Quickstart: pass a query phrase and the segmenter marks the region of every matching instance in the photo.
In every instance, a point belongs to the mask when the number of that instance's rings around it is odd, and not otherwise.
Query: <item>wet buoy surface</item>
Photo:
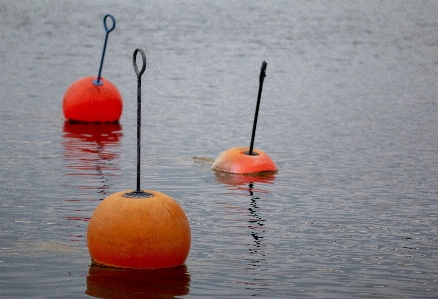
[[[120,268],[144,269],[167,268],[183,265],[189,253],[191,242],[191,234],[189,222],[183,210],[175,200],[167,195],[158,191],[144,190],[154,196],[147,198],[129,198],[122,195],[131,191],[123,191],[112,194],[103,200],[95,210],[89,222],[87,236],[87,241],[91,259],[95,264]]]
[[[236,147],[227,150],[220,154],[213,164],[212,167],[213,170],[221,171],[230,173],[243,174],[253,173],[270,172],[274,172],[278,170],[275,164],[267,154],[262,151],[257,149],[253,149],[253,155],[245,154],[250,149],[247,147]]]
[[[123,104],[121,95],[117,88],[109,81],[103,78],[100,78],[102,85],[97,85],[92,82],[97,78],[91,76],[82,78],[74,82],[67,90],[64,96],[63,103],[63,112],[66,119],[71,122],[105,123],[118,122],[122,113]]]

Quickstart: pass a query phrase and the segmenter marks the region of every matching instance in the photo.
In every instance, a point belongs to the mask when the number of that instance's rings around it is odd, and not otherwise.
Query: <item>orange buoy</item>
[[[139,269],[154,268],[168,268],[183,265],[189,253],[191,241],[190,225],[184,212],[175,200],[163,193],[156,191],[144,190],[154,196],[147,198],[130,198],[123,195],[130,191],[117,192],[104,199],[95,210],[89,222],[87,236],[88,247],[92,261],[96,264],[121,268],[135,268]]]
[[[146,68],[146,58],[143,50],[135,49],[133,56],[133,65],[138,79],[137,90],[137,189],[133,191],[123,191],[110,195],[101,202],[93,213],[88,225],[87,240],[90,255],[94,264],[121,268],[144,269],[168,268],[183,265],[189,253],[191,242],[190,226],[187,217],[182,209],[174,199],[160,192],[140,189],[141,101],[141,77]],[[143,64],[139,72],[136,63],[136,56],[139,51],[141,53]]]
[[[227,150],[220,154],[213,164],[211,169],[226,172],[240,174],[256,173],[265,172],[273,172],[277,171],[277,167],[268,155],[262,151],[257,149],[253,149],[253,154],[251,155],[244,153],[250,150],[246,147],[236,147]]]
[[[65,118],[71,122],[110,123],[119,121],[122,111],[123,105],[122,98],[117,88],[109,81],[101,77],[102,85],[96,85],[93,81],[96,77],[85,77],[74,82],[67,90],[64,96],[63,103],[63,110]]]

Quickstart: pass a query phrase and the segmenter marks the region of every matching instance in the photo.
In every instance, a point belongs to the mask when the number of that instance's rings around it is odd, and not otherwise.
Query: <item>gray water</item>
[[[0,1],[0,208],[0,298],[75,298],[82,297],[175,298],[287,298],[438,298],[438,86],[438,1],[9,1]],[[184,267],[158,271],[134,271],[92,268],[86,241],[87,221],[100,201],[113,192],[136,188],[136,76],[132,66],[132,52],[137,48],[145,49],[148,67],[142,78],[142,187],[160,191],[174,197],[188,215],[192,232],[192,247]],[[62,98],[71,83],[85,76],[97,76],[105,33],[102,21],[106,13],[114,14],[117,24],[109,35],[102,75],[117,86],[125,103],[120,125],[71,125],[63,123]],[[214,159],[227,148],[249,145],[258,87],[259,68],[264,60],[268,62],[254,146],[268,153],[279,169],[277,174],[260,178],[214,173],[210,168]]]

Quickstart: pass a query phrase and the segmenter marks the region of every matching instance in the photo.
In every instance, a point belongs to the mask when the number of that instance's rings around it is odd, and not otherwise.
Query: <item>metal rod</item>
[[[133,65],[135,72],[137,76],[137,186],[136,191],[131,192],[123,194],[125,197],[136,198],[146,198],[154,196],[153,194],[144,192],[140,188],[140,164],[141,142],[141,77],[144,72],[146,68],[146,57],[144,51],[138,48],[133,52]],[[139,51],[142,57],[142,67],[140,71],[138,69],[136,59]]]
[[[266,70],[267,64],[264,60],[261,67],[261,70],[259,80],[259,86],[257,102],[254,119],[252,134],[250,146],[249,151],[245,151],[245,154],[250,155],[258,155],[257,153],[253,152],[253,148],[257,123],[258,115],[262,90],[264,79],[266,75]]]
[[[99,71],[97,79],[93,81],[93,84],[100,86],[103,85],[103,82],[99,80],[101,79],[101,73],[103,65],[104,58],[106,49],[107,42],[109,33],[115,28],[116,22],[114,18],[111,14],[106,14],[103,20],[104,26],[106,33],[103,49],[101,59]],[[106,23],[106,21],[108,17],[112,19],[113,23],[113,25],[109,30]]]

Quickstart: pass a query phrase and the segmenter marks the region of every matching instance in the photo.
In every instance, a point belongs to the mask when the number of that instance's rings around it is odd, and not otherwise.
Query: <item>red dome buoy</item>
[[[63,103],[63,112],[66,119],[71,122],[98,123],[107,123],[118,122],[122,112],[123,103],[121,95],[115,86],[109,81],[101,78],[101,75],[107,42],[109,33],[115,28],[116,22],[112,15],[108,14],[104,17],[103,21],[106,34],[99,71],[97,78],[93,77],[85,77],[74,82],[67,90],[64,96]],[[113,23],[111,28],[107,28],[106,19],[111,18]]]
[[[254,149],[253,151],[254,155],[244,154],[250,150],[246,147],[235,147],[227,150],[218,156],[218,157],[213,164],[212,169],[225,172],[240,174],[256,173],[265,172],[273,172],[277,171],[277,167],[271,159],[267,154],[260,150]]]
[[[147,198],[131,198],[124,196],[128,191],[123,191],[110,195],[101,202],[93,213],[88,225],[87,240],[89,250],[92,261],[97,264],[114,267],[143,269],[150,268],[167,268],[183,265],[189,253],[191,241],[190,225],[184,212],[175,200],[165,194],[156,191],[144,190],[154,196]]]
[[[72,122],[88,122],[92,123],[97,122],[107,123],[114,122],[118,122],[122,112],[123,105],[122,98],[117,88],[109,81],[101,77],[102,85],[96,85],[93,81],[96,77],[85,77],[74,82],[67,90],[64,96],[63,103],[63,110],[65,118]]]
[[[212,169],[225,172],[240,174],[245,174],[267,172],[273,172],[277,171],[277,168],[272,160],[267,154],[260,150],[253,149],[258,113],[260,102],[262,89],[267,63],[263,61],[260,74],[259,81],[260,82],[253,126],[250,148],[240,147],[232,148],[222,153],[215,161],[212,166]]]
[[[87,242],[91,258],[94,264],[120,268],[144,269],[168,268],[183,265],[189,253],[191,241],[190,226],[187,217],[182,209],[174,199],[160,192],[140,189],[141,106],[141,77],[146,68],[146,58],[143,50],[135,49],[133,57],[133,62],[138,81],[137,89],[137,191],[124,191],[113,194],[104,199],[95,210],[89,222],[87,237]],[[143,66],[139,72],[136,63],[136,55],[140,51],[143,61]]]

